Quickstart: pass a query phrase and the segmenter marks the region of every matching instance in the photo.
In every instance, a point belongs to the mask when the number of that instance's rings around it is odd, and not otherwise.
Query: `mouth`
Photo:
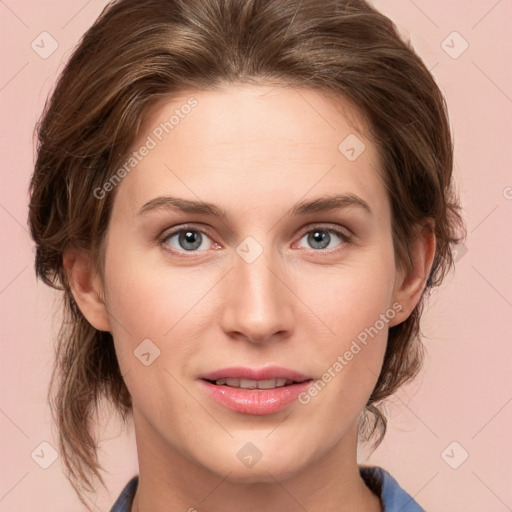
[[[202,375],[199,378],[203,390],[209,398],[221,406],[237,413],[253,415],[266,415],[278,412],[293,405],[300,393],[304,392],[313,380],[307,375],[288,369],[280,367],[269,367],[261,369],[255,369],[238,367],[236,368],[227,368]]]
[[[220,386],[224,386],[241,389],[252,390],[258,389],[259,390],[265,390],[279,388],[299,383],[305,381],[295,381],[290,379],[280,378],[261,380],[240,379],[234,378],[222,378],[214,380],[202,379],[214,385]]]

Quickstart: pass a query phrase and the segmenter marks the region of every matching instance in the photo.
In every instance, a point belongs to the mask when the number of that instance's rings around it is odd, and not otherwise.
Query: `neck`
[[[256,481],[244,482],[230,480],[230,471],[220,474],[198,465],[175,447],[171,446],[152,430],[142,417],[134,412],[134,417],[139,465],[139,482],[131,512],[162,512],[170,510],[221,512],[255,511],[264,510],[270,512],[294,512],[301,510],[316,512],[382,512],[380,499],[367,487],[359,473],[357,462],[357,428],[355,423],[340,443],[308,465],[301,471],[284,477],[267,473]]]

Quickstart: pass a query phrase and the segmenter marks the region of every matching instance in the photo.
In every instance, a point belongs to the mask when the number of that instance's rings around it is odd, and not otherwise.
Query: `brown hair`
[[[98,331],[89,324],[73,300],[62,258],[64,248],[73,247],[89,251],[101,275],[103,242],[115,193],[108,193],[98,200],[93,191],[102,185],[120,168],[150,106],[179,90],[207,90],[225,83],[280,83],[293,87],[310,87],[350,101],[365,116],[381,158],[383,174],[392,206],[392,231],[398,266],[409,267],[408,248],[417,224],[431,218],[434,222],[436,250],[432,269],[421,300],[408,319],[390,329],[382,371],[365,409],[360,435],[366,440],[376,436],[374,447],[383,439],[387,421],[377,405],[418,373],[423,357],[419,322],[426,292],[440,283],[453,264],[451,245],[459,241],[458,228],[464,229],[452,180],[452,143],[444,98],[428,70],[407,42],[401,40],[393,23],[363,0],[120,0],[109,4],[81,40],[64,69],[37,125],[37,159],[30,187],[29,225],[37,247],[35,266],[37,275],[47,284],[63,291],[65,317],[58,338],[55,364],[48,395],[59,431],[60,450],[70,481],[84,504],[80,489],[93,489],[94,476],[104,485],[97,456],[97,441],[93,433],[94,417],[101,398],[111,401],[125,422],[131,410],[131,398],[120,373],[111,333]],[[51,395],[58,374],[56,396]]]

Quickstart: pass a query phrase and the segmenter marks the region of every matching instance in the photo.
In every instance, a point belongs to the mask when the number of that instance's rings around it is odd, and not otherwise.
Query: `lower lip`
[[[293,384],[277,388],[261,390],[257,389],[249,390],[221,385],[215,385],[205,380],[201,379],[201,383],[207,394],[214,400],[220,404],[233,411],[244,414],[259,415],[271,414],[280,411],[297,399],[299,395],[309,387],[311,380]]]

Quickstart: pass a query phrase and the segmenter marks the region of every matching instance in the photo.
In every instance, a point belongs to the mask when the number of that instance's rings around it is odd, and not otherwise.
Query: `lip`
[[[256,380],[264,380],[282,378],[299,382],[311,379],[311,376],[306,375],[287,368],[275,366],[271,366],[259,369],[255,369],[246,367],[230,367],[203,374],[199,376],[200,379],[211,380],[216,380],[224,378],[230,378]]]
[[[228,409],[242,414],[257,415],[264,415],[273,414],[282,410],[295,401],[301,392],[305,391],[310,385],[312,378],[304,374],[282,367],[272,366],[259,369],[240,367],[225,368],[204,374],[199,377],[200,384],[205,393],[212,399]],[[256,380],[264,380],[280,378],[297,381],[293,384],[271,389],[252,389],[248,390],[221,385],[212,384],[209,380],[217,380],[222,378],[230,378]]]

